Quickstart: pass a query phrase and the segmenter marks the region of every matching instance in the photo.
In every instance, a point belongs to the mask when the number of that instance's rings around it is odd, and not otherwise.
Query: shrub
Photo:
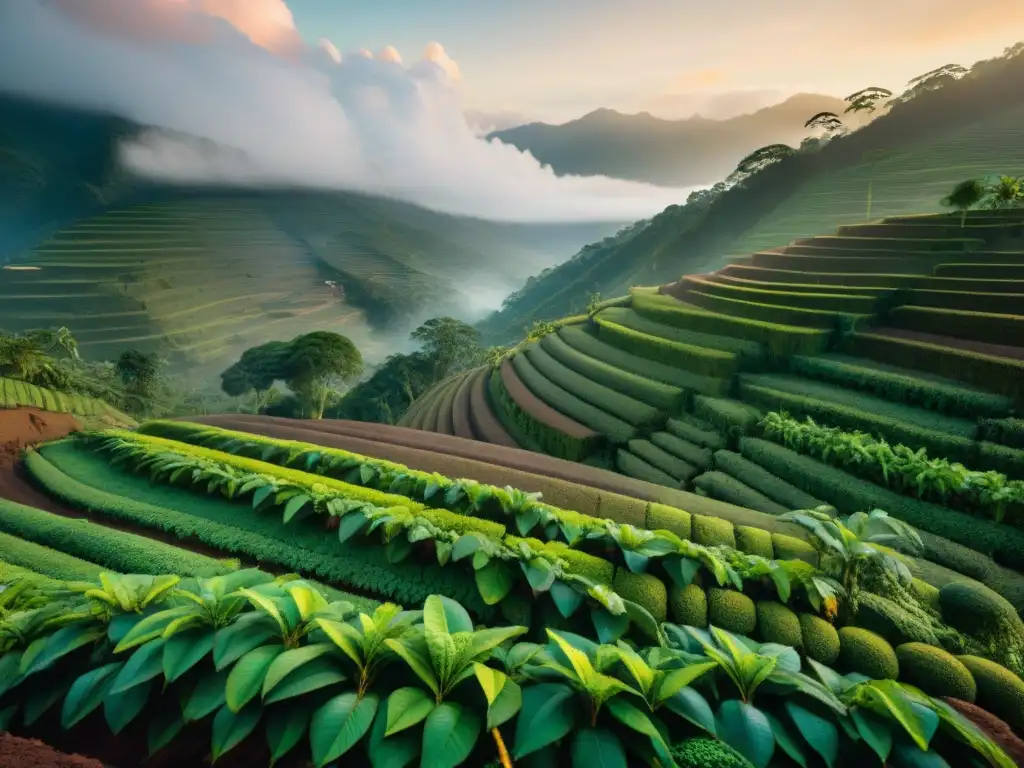
[[[738,525],[735,528],[736,547],[740,551],[770,559],[775,559],[771,533],[765,530],[748,526]]]
[[[967,655],[955,657],[972,673],[977,689],[977,704],[1007,722],[1018,732],[1024,731],[1024,681],[1011,671],[992,661],[974,656]]]
[[[1024,318],[1016,315],[1005,315],[959,310],[949,310],[940,308],[903,306],[892,310],[888,319],[894,326],[928,334],[945,334],[951,326],[956,327],[956,337],[984,342],[994,339],[999,339],[1001,343],[1016,346],[1024,345]]]
[[[942,649],[919,642],[912,642],[897,646],[896,651],[901,679],[918,687],[930,695],[938,697],[950,697],[969,702],[974,702],[977,692],[975,681],[970,671],[952,655]]]
[[[752,406],[735,400],[713,398],[701,395],[694,398],[694,416],[711,424],[722,432],[731,435],[742,435],[754,432],[761,417],[760,411]]]
[[[731,353],[738,356],[745,366],[757,366],[767,354],[763,344],[731,334],[702,331],[684,324],[666,321],[666,317],[656,317],[636,308],[638,304],[647,304],[650,299],[656,302],[667,300],[674,306],[683,306],[673,299],[643,297],[634,301],[634,308],[612,309],[603,314],[608,320],[642,333],[676,343],[706,349]],[[667,319],[672,320],[678,319],[673,315]]]
[[[824,506],[824,503],[774,475],[753,462],[732,451],[720,450],[714,453],[714,464],[717,469],[728,474],[768,498],[773,502],[787,511],[813,509]]]
[[[776,515],[784,514],[788,509],[776,503],[764,495],[746,485],[740,481],[721,471],[705,472],[694,480],[694,486],[711,498],[769,514]]]
[[[725,378],[731,376],[738,366],[737,355],[728,352],[685,344],[637,331],[604,318],[600,314],[594,318],[600,329],[600,338],[608,343],[641,355],[661,365],[676,367],[691,371],[703,377],[716,378]]]
[[[0,532],[0,551],[3,555],[3,563],[11,568],[24,569],[40,575],[60,580],[90,580],[97,579],[101,571],[106,570],[101,566],[21,538]],[[17,573],[6,568],[10,574]]]
[[[736,549],[735,530],[733,524],[727,520],[703,515],[692,515],[692,539],[695,543],[707,546],[727,546]]]
[[[762,640],[766,642],[776,643],[800,649],[802,643],[802,630],[800,621],[796,613],[780,603],[772,601],[758,601],[756,605],[757,628]]]
[[[895,651],[885,639],[866,629],[848,626],[838,630],[840,646],[839,663],[840,669],[846,672],[858,672],[874,679],[897,679],[899,675],[899,664]]]
[[[647,440],[630,440],[627,447],[631,453],[641,458],[649,464],[670,475],[680,484],[690,481],[699,471],[690,464]]]
[[[679,768],[754,768],[748,760],[726,744],[716,739],[701,737],[695,737],[673,745],[671,750],[671,754]]]
[[[1004,418],[1002,419],[989,419],[982,421],[979,427],[979,439],[1024,450],[1024,418]]]
[[[801,612],[798,617],[801,629],[802,647],[807,656],[821,663],[828,665],[833,665],[840,655],[840,639],[837,631],[833,625],[816,615]]]
[[[647,505],[645,527],[650,530],[667,530],[687,540],[691,539],[692,531],[692,519],[689,513],[666,505],[653,502]]]
[[[752,635],[757,626],[757,615],[755,605],[752,599],[742,593],[727,589],[712,587],[707,591],[708,607],[708,621],[710,625],[741,635]]]
[[[1016,609],[1008,601],[991,589],[975,582],[960,581],[947,584],[938,591],[938,598],[944,620],[961,630],[973,634],[980,629],[992,631],[1003,625],[1021,628],[1021,621]]]
[[[684,440],[669,432],[656,432],[650,436],[651,442],[660,448],[678,457],[699,470],[706,471],[712,467],[712,453],[710,449]]]
[[[714,426],[689,414],[680,414],[676,418],[667,420],[667,429],[673,434],[682,439],[700,446],[706,447],[712,450],[717,450],[725,447],[726,439],[721,433],[715,430]]]
[[[812,545],[801,539],[784,534],[772,533],[772,541],[776,559],[783,560],[802,560],[816,566],[819,560],[819,555]]]
[[[941,614],[940,595],[940,590],[931,584],[918,578],[913,578],[910,585],[910,591],[920,603]]]
[[[657,468],[625,449],[619,448],[616,453],[616,469],[626,475],[644,481],[673,488],[680,488],[680,482],[665,472]]]
[[[672,620],[678,624],[706,628],[708,624],[708,602],[707,595],[703,589],[694,583],[682,588],[671,586],[669,593],[669,609]]]
[[[664,583],[654,575],[648,574],[636,574],[621,568],[616,573],[612,584],[615,591],[624,599],[632,601],[647,609],[658,622],[664,622],[667,617],[667,591]]]

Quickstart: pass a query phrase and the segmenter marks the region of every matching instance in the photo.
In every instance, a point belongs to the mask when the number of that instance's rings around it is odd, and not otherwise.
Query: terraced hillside
[[[845,514],[876,506],[940,538],[926,543],[936,560],[958,568],[979,552],[1012,569],[1024,564],[1024,420],[1024,210],[971,214],[964,229],[954,216],[891,217],[871,224],[842,226],[835,236],[807,238],[736,261],[715,273],[688,276],[658,289],[634,289],[628,297],[599,306],[589,317],[573,318],[536,342],[523,342],[497,369],[478,368],[437,386],[413,405],[402,425],[525,449],[612,469],[630,477],[694,492],[770,514],[827,504]],[[973,573],[991,581],[983,566]]]
[[[8,611],[0,620],[33,627],[0,647],[2,726],[22,735],[45,735],[62,748],[130,765],[155,752],[158,764],[195,764],[209,752],[235,766],[261,763],[379,765],[492,765],[529,764],[535,754],[564,760],[653,753],[661,766],[706,765],[683,760],[687,755],[726,756],[766,768],[783,755],[825,754],[836,767],[880,765],[890,751],[966,764],[977,753],[987,765],[1009,768],[1024,727],[1024,684],[1018,676],[1024,629],[1014,607],[978,582],[923,558],[907,556],[905,579],[857,584],[794,522],[588,467],[509,448],[380,425],[226,416],[144,423],[138,430],[103,430],[50,441],[26,452],[22,471],[41,495],[39,507],[0,500],[0,582]],[[607,691],[600,713],[576,711],[574,675],[595,674],[599,664]],[[896,709],[872,709],[872,741],[859,736],[855,700],[882,694]],[[744,703],[733,671],[757,667],[767,679],[755,703]],[[61,580],[97,582],[84,596],[62,590]],[[658,714],[633,700],[648,695],[669,700]],[[770,725],[744,737],[744,717]],[[54,627],[41,622],[58,612],[68,617]],[[385,599],[423,610],[403,614]]]

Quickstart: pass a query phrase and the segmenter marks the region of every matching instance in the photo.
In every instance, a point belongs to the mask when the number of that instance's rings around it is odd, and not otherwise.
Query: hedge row
[[[739,364],[739,357],[733,353],[674,341],[655,335],[640,332],[610,320],[601,313],[594,318],[599,330],[600,338],[612,345],[641,355],[662,366],[675,367],[693,372],[702,377],[726,379],[732,376]]]
[[[1024,450],[1024,418],[1003,418],[1001,419],[990,419],[982,422],[979,429],[979,435],[984,440],[1011,447]]]
[[[682,279],[682,283],[701,293],[770,305],[781,305],[803,309],[855,314],[869,314],[874,312],[879,302],[874,295],[854,295],[841,293],[809,292],[794,291],[781,287],[773,287],[767,284],[761,287],[713,280],[700,276],[687,276]]]
[[[544,450],[541,440],[549,437],[551,433],[519,408],[507,390],[502,380],[502,370],[492,370],[487,374],[486,393],[491,412],[505,431],[520,448],[534,452],[564,457],[564,451],[552,450]]]
[[[770,374],[766,375],[741,375],[738,391],[745,401],[758,405],[766,410],[785,411],[796,417],[808,417],[847,430],[858,430],[883,437],[892,442],[902,443],[914,449],[926,448],[929,454],[970,465],[978,465],[979,445],[974,439],[977,429],[976,424],[967,420],[926,412],[869,395],[791,376]]]
[[[224,563],[216,559],[138,535],[116,530],[84,520],[65,517],[0,499],[0,531],[121,573],[146,573],[155,574],[172,573],[194,575],[198,574],[213,575],[230,570]],[[44,485],[55,476],[56,470],[48,463],[38,461],[37,455],[29,454],[25,460],[36,478]]]
[[[916,275],[906,275],[898,272],[888,273],[866,273],[856,272],[840,273],[798,269],[787,269],[758,266],[733,264],[725,267],[719,274],[724,277],[787,285],[786,290],[797,290],[801,285],[815,288],[819,286],[836,286],[840,289],[860,288],[883,291],[903,287],[911,287],[917,284],[922,278]]]
[[[844,514],[878,508],[920,529],[946,539],[944,543],[925,536],[927,558],[981,581],[1013,601],[1018,607],[1024,609],[1024,576],[1009,577],[1007,573],[991,569],[986,555],[1011,568],[1020,569],[1024,564],[1024,532],[933,504],[905,497],[768,441],[746,437],[739,442],[742,455],[809,494],[830,504]],[[963,552],[950,545],[953,541],[973,552]]]
[[[1007,396],[1019,404],[1024,402],[1024,361],[1011,360],[928,343],[869,333],[855,333],[845,338],[843,351],[853,356],[869,358],[887,364],[915,369],[947,378],[963,381],[978,387]]]
[[[694,400],[694,417],[709,424],[726,435],[746,434],[754,430],[761,417],[761,412],[753,406],[736,400],[696,396]]]
[[[464,375],[452,403],[452,416],[453,434],[458,437],[462,437],[466,439],[475,439],[476,436],[471,417],[471,391],[478,383],[481,377],[485,375],[487,370],[484,366],[467,371]]]
[[[685,484],[625,448],[620,448],[616,450],[615,465],[618,471],[632,478],[673,488],[682,488]]]
[[[770,269],[803,272],[833,273],[845,275],[852,273],[871,274],[906,274],[910,268],[905,257],[892,257],[801,255],[789,253],[771,252],[758,252],[753,255],[752,266]],[[941,260],[937,259],[921,259],[913,267],[923,275],[928,273]],[[858,284],[865,285],[874,285],[869,281]]]
[[[680,414],[675,418],[669,419],[666,425],[668,431],[680,438],[709,449],[716,450],[725,447],[727,441],[725,436],[710,423],[690,414]]]
[[[690,290],[683,297],[688,304],[713,312],[725,314],[731,317],[742,318],[776,324],[781,326],[824,329],[832,330],[841,326],[844,313],[831,310],[814,309],[778,304],[759,302],[756,296],[744,297],[723,296],[701,290]],[[849,315],[855,320],[869,315]]]
[[[546,375],[537,369],[528,357],[522,354],[517,354],[512,358],[511,362],[520,380],[540,399],[566,419],[570,419],[606,437],[615,443],[623,443],[635,437],[637,433],[636,428],[627,422],[596,407],[549,380]]]
[[[935,277],[965,278],[995,280],[1024,280],[1024,264],[992,263],[977,263],[973,262],[959,263],[946,262],[936,266],[934,273]]]
[[[1005,315],[925,307],[909,307],[905,306],[892,310],[887,316],[887,323],[893,326],[924,333],[949,336],[983,342],[996,343],[1014,346],[1024,346],[1024,315]]]
[[[702,494],[714,499],[773,515],[781,515],[791,510],[775,502],[763,494],[723,471],[717,470],[704,473],[693,481],[694,487],[698,489]]]
[[[1019,314],[1024,306],[1024,294],[1004,293],[987,293],[982,286],[978,291],[937,290],[918,288],[910,290],[907,303],[920,306],[975,312],[984,312],[1000,314]]]
[[[461,573],[436,566],[420,565],[407,561],[390,565],[381,555],[380,546],[350,542],[341,545],[335,536],[325,535],[323,527],[298,523],[283,525],[278,517],[258,514],[248,507],[219,498],[199,495],[180,488],[152,485],[147,478],[113,470],[101,456],[76,449],[70,442],[51,443],[26,457],[26,468],[48,493],[68,504],[153,529],[166,531],[180,538],[195,539],[216,549],[318,578],[363,593],[370,593],[404,605],[423,601],[428,594],[437,593],[451,597],[479,615],[490,616],[494,612],[484,604],[471,580]]]
[[[573,370],[560,362],[545,350],[540,344],[530,344],[525,351],[526,357],[536,370],[551,383],[605,413],[635,427],[649,426],[665,420],[656,407],[611,388]],[[557,343],[557,336],[549,335]]]
[[[670,432],[657,432],[650,435],[650,440],[653,444],[679,458],[698,470],[706,471],[711,468],[713,462],[711,449],[685,440]]]
[[[973,419],[984,418],[997,418],[1008,415],[1014,407],[1009,397],[963,386],[952,380],[939,380],[870,361],[838,354],[817,357],[795,356],[788,360],[789,370],[799,375],[871,393],[895,402],[936,411],[945,414]],[[1021,433],[1024,442],[1024,428]]]
[[[699,470],[690,463],[648,440],[638,440],[630,440],[627,445],[629,452],[645,461],[656,468],[670,475],[679,487],[683,487],[698,474]]]
[[[767,351],[764,344],[724,334],[708,333],[668,321],[675,317],[665,319],[641,312],[635,307],[610,310],[601,313],[601,317],[639,332],[687,345],[733,353],[747,366],[757,365],[765,358]],[[671,301],[673,306],[686,306],[674,298],[667,296],[641,294],[634,302],[639,301],[643,306],[645,301]]]
[[[698,375],[671,365],[666,365],[621,349],[598,338],[584,329],[567,326],[558,332],[558,338],[565,341],[566,345],[590,359],[598,361],[619,372],[630,372],[642,378],[683,390],[684,394],[688,391],[712,395],[724,394],[728,389],[729,382],[724,379]],[[567,358],[562,361],[572,368],[573,362]],[[643,400],[639,393],[623,391]],[[602,383],[613,386],[609,379]],[[591,375],[587,372],[577,368],[582,374]],[[648,399],[651,404],[662,406]],[[545,341],[552,337],[548,335]]]
[[[825,506],[824,502],[802,491],[795,486],[783,480],[736,452],[725,450],[718,450],[713,457],[715,469],[722,471],[771,500],[775,505],[788,511],[814,509]],[[776,510],[770,514],[779,514]]]
[[[561,334],[571,330],[586,335],[580,328],[564,329],[558,334],[549,334],[542,339],[541,347],[556,360],[575,373],[592,383],[603,386],[660,410],[674,413],[686,405],[686,393],[682,388],[651,379],[592,357],[579,351],[564,340]]]
[[[0,407],[28,406],[56,412],[70,413],[90,417],[111,416],[124,423],[135,423],[130,419],[101,400],[78,394],[68,394],[57,392],[22,381],[9,378],[0,377]]]
[[[22,568],[40,575],[60,580],[95,580],[104,568],[98,565],[47,547],[23,539],[6,533],[0,533],[0,552],[5,563],[16,568]],[[7,502],[2,501],[0,508],[5,511]],[[8,575],[17,575],[15,571],[8,571]]]

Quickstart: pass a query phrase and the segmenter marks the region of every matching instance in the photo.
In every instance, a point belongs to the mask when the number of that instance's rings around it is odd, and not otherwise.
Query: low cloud
[[[689,189],[674,190],[604,178],[559,178],[525,152],[477,137],[464,118],[458,86],[460,69],[440,44],[430,43],[420,60],[407,64],[393,47],[375,55],[360,50],[346,55],[327,40],[312,48],[300,42],[286,5],[280,0],[21,0],[0,3],[0,91],[113,112],[155,129],[124,148],[124,155],[136,171],[167,180],[186,182],[219,181],[259,185],[292,184],[384,194],[443,211],[506,220],[634,220],[686,199]]]

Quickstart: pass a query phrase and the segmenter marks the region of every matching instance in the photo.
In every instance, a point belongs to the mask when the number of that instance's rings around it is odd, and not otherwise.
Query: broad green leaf
[[[104,699],[104,714],[111,731],[116,735],[141,713],[149,698],[152,688],[152,681],[132,686],[118,693],[114,693],[112,688]]]
[[[774,715],[770,712],[764,712],[764,716],[768,719],[775,737],[776,743],[792,761],[802,768],[808,768],[808,761],[800,735],[793,726],[780,717]]]
[[[630,618],[624,614],[615,616],[602,607],[592,607],[591,616],[599,641],[604,644],[610,644],[615,642],[624,635],[630,624]]]
[[[538,592],[544,592],[550,589],[555,580],[556,574],[550,563],[546,560],[542,558],[534,558],[528,562],[520,563],[522,569],[532,589]]]
[[[275,490],[273,484],[267,484],[257,489],[254,494],[252,500],[253,509],[259,508]]]
[[[509,640],[525,633],[527,628],[519,626],[505,627],[491,628],[474,631],[471,638],[469,654],[471,658],[478,658],[486,652],[494,649]]]
[[[303,665],[281,681],[263,701],[267,705],[305,694],[344,682],[349,678],[339,667],[333,657],[325,656]]]
[[[791,701],[786,701],[784,705],[795,726],[805,741],[821,756],[828,768],[833,768],[839,755],[839,735],[838,730],[834,724],[823,717]]]
[[[572,646],[568,641],[552,630],[546,630],[548,635],[556,644],[569,661],[576,674],[579,678],[585,684],[596,675],[596,671],[586,653]]]
[[[424,726],[421,757],[421,768],[454,768],[466,760],[475,746],[481,730],[482,722],[480,717],[463,705],[452,702],[442,702],[427,717]]]
[[[317,643],[285,651],[276,656],[270,664],[263,681],[261,697],[265,699],[275,688],[279,684],[291,674],[308,663],[329,653],[335,653],[335,646],[331,643]]]
[[[214,642],[214,633],[209,627],[201,627],[173,635],[166,642],[162,658],[163,673],[168,683],[173,682],[179,678],[203,659],[212,651]]]
[[[227,679],[226,690],[226,701],[229,708],[237,714],[248,702],[259,694],[272,663],[285,651],[282,645],[275,644],[256,648],[245,655],[233,666]]]
[[[522,705],[522,690],[518,683],[508,679],[503,686],[495,701],[489,705],[487,713],[487,727],[489,731],[506,723],[520,712]]]
[[[354,746],[364,736],[371,726],[379,704],[379,698],[374,694],[367,694],[361,701],[355,693],[345,693],[331,699],[314,713],[310,727],[310,740],[314,762],[319,768],[339,758]]]
[[[933,719],[927,719],[926,713],[916,709],[904,689],[896,681],[886,680],[877,680],[865,684],[858,694],[867,696],[866,706],[885,717],[891,717],[899,723],[921,751],[926,751],[933,733],[938,724],[938,715],[928,710]]]
[[[63,703],[61,715],[61,726],[66,730],[73,727],[101,705],[118,672],[123,667],[123,662],[115,662],[89,671],[77,678],[71,687]]]
[[[423,721],[435,707],[435,701],[421,689],[414,687],[405,687],[395,691],[387,698],[387,717],[385,737],[389,737],[406,729],[416,725]]]
[[[343,622],[321,618],[316,620],[317,625],[338,648],[358,667],[362,667],[363,663],[362,638],[358,630],[350,624]]]
[[[854,707],[851,711],[852,719],[857,731],[869,747],[876,753],[883,764],[887,761],[893,745],[893,734],[890,724],[877,715],[869,711]]]
[[[667,672],[661,680],[657,695],[659,701],[663,701],[672,697],[681,690],[706,674],[718,668],[718,663],[713,661],[694,663],[680,669]]]
[[[645,694],[649,691],[656,681],[656,672],[629,646],[620,640],[615,648],[619,659]]]
[[[267,743],[271,753],[271,761],[272,765],[282,758],[296,746],[305,734],[310,722],[310,714],[303,706],[290,706],[282,708],[274,708],[267,717],[265,723]]]
[[[93,643],[106,634],[105,627],[91,626],[87,624],[76,624],[59,629],[47,638],[41,638],[43,642],[39,653],[30,659],[28,652],[22,657],[21,672],[26,676],[36,673],[52,666],[56,661],[82,647]]]
[[[385,699],[379,707],[368,737],[366,747],[372,768],[405,768],[411,764],[420,753],[421,735],[410,731],[405,731],[389,738],[384,737],[388,715],[388,703]]]
[[[341,543],[345,543],[365,530],[369,522],[365,514],[359,511],[353,511],[341,517],[338,529],[338,538]]]
[[[648,737],[659,757],[671,765],[670,748],[664,737],[652,721],[649,715],[629,701],[622,697],[608,699],[605,705],[612,716],[625,726]]]
[[[891,761],[893,765],[897,765],[901,768],[951,768],[949,763],[939,754],[931,749],[923,751],[913,744],[902,740],[895,743],[892,752]]]
[[[217,630],[214,640],[214,661],[216,669],[223,670],[247,653],[274,637],[275,632],[269,621],[259,613],[242,614],[231,625]]]
[[[399,656],[426,685],[436,696],[440,691],[440,684],[429,659],[422,654],[417,648],[413,647],[406,638],[400,640],[388,639],[385,642],[388,647]]]
[[[300,620],[304,622],[309,621],[316,613],[325,609],[329,603],[317,589],[302,583],[287,584],[285,588],[298,610]]]
[[[51,681],[43,684],[37,684],[29,688],[23,706],[23,721],[26,726],[31,726],[64,696],[70,690],[70,685]]]
[[[575,724],[577,713],[574,690],[568,686],[556,683],[541,683],[523,688],[522,699],[522,709],[516,723],[514,758],[518,760],[551,744],[567,735]]]
[[[473,670],[487,701],[489,705],[494,703],[508,679],[504,673],[480,663],[473,663]]]
[[[252,702],[237,713],[226,705],[220,708],[213,720],[212,728],[211,749],[214,762],[236,746],[252,733],[258,724],[263,710],[258,702]]]
[[[667,558],[662,561],[662,566],[679,588],[687,587],[693,580],[693,579],[700,570],[702,566],[701,562],[695,559],[683,557],[681,558]]]
[[[572,768],[627,768],[627,762],[626,753],[621,741],[612,731],[595,728],[586,728],[578,731],[574,737],[571,749],[571,762]]]
[[[584,601],[584,594],[578,591],[568,584],[560,580],[556,580],[552,585],[550,590],[550,594],[560,614],[565,618],[569,618],[577,611]]]
[[[202,719],[224,704],[226,700],[226,686],[229,673],[227,669],[202,676],[186,702],[183,711],[183,717],[188,722]]]
[[[499,560],[494,560],[479,570],[475,571],[474,576],[478,590],[486,605],[495,605],[501,602],[510,592],[514,583],[512,571],[507,564]]]
[[[665,701],[663,706],[670,711],[709,733],[713,736],[717,734],[717,729],[713,712],[705,697],[699,692],[692,688],[684,688]]]
[[[185,724],[179,706],[167,704],[161,706],[154,714],[147,726],[147,740],[148,754],[151,756],[167,745],[181,732]]]
[[[20,668],[20,663],[23,656],[23,651],[11,651],[0,656],[0,695],[12,688],[20,682],[22,678],[19,672]]]
[[[435,548],[438,564],[442,566],[447,565],[451,558],[453,550],[453,546],[451,543],[437,539],[435,542]]]
[[[462,605],[456,601],[445,596],[440,595],[431,597],[437,599],[444,610],[445,620],[447,624],[447,631],[452,634],[463,632],[472,632],[474,628],[470,615]],[[424,613],[424,624],[426,622]]]
[[[162,655],[166,641],[161,638],[149,642],[139,647],[126,662],[109,690],[110,695],[120,694],[129,689],[154,678],[162,673]]]
[[[451,560],[457,562],[476,553],[485,543],[483,537],[477,533],[466,533],[458,538],[454,543],[451,555]]]
[[[775,737],[770,723],[763,713],[751,705],[732,699],[722,703],[716,716],[717,736],[738,751],[752,763],[755,768],[767,768],[774,753]]]

